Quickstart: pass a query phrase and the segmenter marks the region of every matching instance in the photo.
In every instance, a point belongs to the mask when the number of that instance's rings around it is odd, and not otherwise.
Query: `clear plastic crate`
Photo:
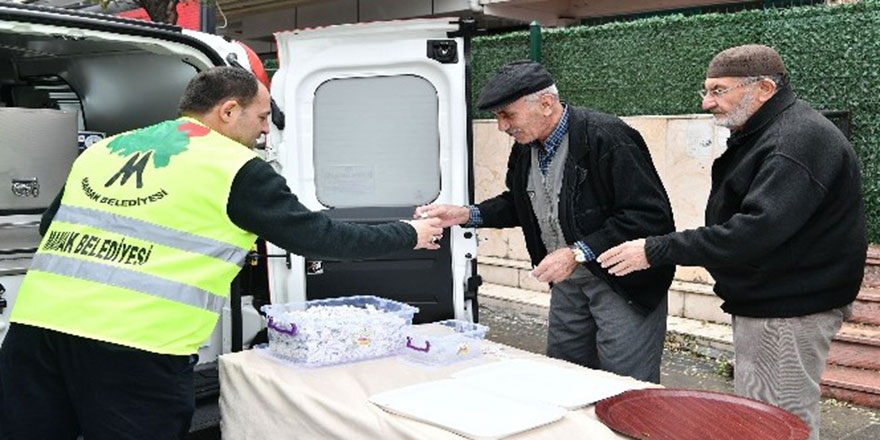
[[[261,308],[268,318],[269,353],[278,358],[306,366],[321,366],[363,360],[397,354],[404,345],[404,331],[412,322],[414,314],[418,312],[418,308],[399,302],[373,296],[353,296],[348,297],[281,304],[266,305]]]
[[[424,325],[408,327],[405,332],[406,337],[405,347],[403,351],[405,358],[418,362],[433,365],[446,365],[463,360],[481,356],[483,340],[488,330],[486,326],[465,321],[452,319]]]

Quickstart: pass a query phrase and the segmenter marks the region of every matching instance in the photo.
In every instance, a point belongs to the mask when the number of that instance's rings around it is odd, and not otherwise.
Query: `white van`
[[[473,200],[468,78],[468,23],[453,19],[420,20],[338,26],[278,33],[280,67],[270,87],[274,101],[271,130],[263,152],[307,207],[347,221],[373,223],[412,217],[415,206],[432,202],[466,204]],[[4,335],[19,286],[40,241],[38,230],[40,216],[57,194],[78,151],[97,139],[176,117],[176,106],[186,84],[198,72],[209,67],[235,63],[265,78],[261,62],[245,45],[219,37],[164,25],[64,10],[0,2],[0,342]],[[476,236],[474,230],[456,227],[444,234],[441,251],[413,251],[362,261],[316,260],[293,255],[270,244],[260,246],[235,282],[215,334],[200,350],[200,364],[212,364],[221,353],[248,347],[264,326],[258,305],[362,294],[376,295],[410,303],[420,309],[416,322],[455,318],[473,320],[477,318]]]

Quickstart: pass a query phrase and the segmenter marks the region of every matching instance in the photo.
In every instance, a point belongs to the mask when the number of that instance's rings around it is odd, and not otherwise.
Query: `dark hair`
[[[192,79],[187,86],[180,101],[178,108],[181,115],[202,115],[217,105],[227,100],[234,100],[244,107],[248,106],[258,93],[258,83],[256,77],[245,69],[223,66],[225,67],[214,67],[201,72]]]

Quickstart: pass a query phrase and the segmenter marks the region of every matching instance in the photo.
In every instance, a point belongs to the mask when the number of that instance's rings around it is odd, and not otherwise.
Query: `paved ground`
[[[718,361],[698,355],[674,342],[668,342],[664,353],[661,368],[661,384],[667,387],[708,390],[729,393],[733,393],[732,370],[729,364],[723,361]],[[502,301],[484,301],[480,306],[480,322],[490,327],[488,339],[535,353],[544,353],[547,333],[546,314],[542,314],[540,310],[525,310],[521,307],[508,306]],[[824,399],[822,405],[821,439],[826,440],[880,440],[880,411],[850,405],[830,399]]]

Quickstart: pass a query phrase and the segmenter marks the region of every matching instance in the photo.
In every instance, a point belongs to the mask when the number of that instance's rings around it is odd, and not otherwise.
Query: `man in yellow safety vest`
[[[111,137],[88,148],[73,165],[63,191],[44,216],[41,231],[44,236],[18,294],[7,335],[0,352],[0,439],[74,439],[81,433],[86,439],[171,439],[186,436],[194,409],[193,372],[199,346],[211,335],[232,282],[257,236],[298,254],[343,258],[361,258],[414,248],[436,249],[441,230],[438,220],[418,220],[369,226],[338,222],[302,206],[279,174],[251,150],[259,136],[268,132],[270,101],[269,90],[245,70],[220,66],[200,73],[190,82],[180,102],[180,118]]]

